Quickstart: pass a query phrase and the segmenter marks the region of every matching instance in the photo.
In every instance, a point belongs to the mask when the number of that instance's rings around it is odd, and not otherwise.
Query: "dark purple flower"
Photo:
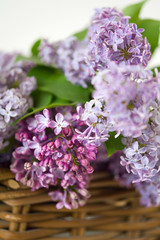
[[[81,125],[81,121],[77,120],[77,113],[70,107],[70,124],[65,119],[65,115],[62,115],[62,109],[58,108],[60,112],[54,115],[52,110],[48,111],[47,109],[43,110],[43,115],[41,114],[36,115],[21,122],[21,125],[16,134],[16,138],[20,143],[13,153],[13,162],[10,169],[16,174],[16,179],[34,190],[44,187],[48,189],[51,185],[57,187],[57,198],[55,197],[54,192],[49,193],[53,200],[59,201],[57,208],[65,207],[68,208],[74,208],[84,204],[89,195],[82,194],[86,190],[89,180],[89,175],[93,173],[93,168],[90,162],[95,161],[96,157],[97,147],[94,145],[90,145],[78,139],[78,135],[75,131],[75,127],[80,130],[84,127],[84,122],[82,127]],[[52,120],[55,116],[56,121]]]

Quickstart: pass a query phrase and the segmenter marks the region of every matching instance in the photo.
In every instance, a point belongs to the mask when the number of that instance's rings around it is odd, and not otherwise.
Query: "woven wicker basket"
[[[14,175],[8,170],[1,169],[0,172],[0,201],[0,239],[11,240],[30,240],[34,239],[39,240],[65,240],[69,239],[80,240],[105,240],[109,239],[116,240],[127,240],[131,239],[142,240],[160,240],[160,208],[153,207],[151,208],[145,208],[139,205],[139,198],[137,193],[132,189],[125,189],[121,187],[105,173],[95,174],[90,185],[90,191],[92,196],[86,205],[75,210],[57,210],[54,203],[47,194],[47,190],[43,189],[33,192],[18,183],[14,180]]]

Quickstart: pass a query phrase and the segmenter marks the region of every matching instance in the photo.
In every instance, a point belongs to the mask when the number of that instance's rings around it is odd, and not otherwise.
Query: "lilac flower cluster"
[[[89,49],[88,56],[89,54],[90,69],[92,69],[93,75],[95,71],[104,69],[108,67],[108,59],[112,61],[120,62],[124,62],[130,65],[138,65],[140,64],[146,66],[150,58],[151,53],[150,50],[150,46],[146,38],[144,40],[141,33],[145,30],[143,29],[137,29],[137,25],[133,23],[129,23],[129,18],[131,17],[123,16],[123,12],[120,12],[113,8],[104,8],[100,9],[97,9],[95,14],[92,20],[88,35],[90,39]]]
[[[116,63],[124,62],[130,65],[142,65],[146,66],[150,58],[151,53],[150,50],[150,46],[146,38],[143,39],[142,35],[143,29],[137,29],[137,25],[129,22],[129,17],[125,16],[120,12],[114,9],[110,8],[103,8],[101,9],[97,9],[95,14],[93,17],[91,24],[88,29],[88,33],[84,40],[78,41],[76,37],[70,37],[62,41],[59,41],[51,44],[46,40],[43,41],[40,48],[40,55],[43,61],[54,66],[63,70],[66,76],[67,80],[75,84],[81,85],[83,87],[87,87],[87,85],[91,80],[91,76],[95,75],[96,71],[102,70],[108,68],[108,60],[118,62]]]
[[[16,58],[16,54],[10,54],[0,53],[0,150],[4,148],[8,144],[5,140],[9,138],[13,135],[15,130],[14,127],[11,127],[11,123],[20,117],[23,116],[30,106],[32,106],[32,100],[29,95],[30,95],[32,91],[36,88],[36,81],[34,77],[27,77],[25,70],[27,66],[20,63],[15,63]]]
[[[80,85],[85,88],[86,86],[87,88],[87,83],[91,81],[91,77],[86,61],[87,57],[88,45],[88,41],[87,37],[84,41],[78,41],[76,37],[70,37],[66,39],[65,40],[50,44],[47,40],[44,40],[40,48],[40,55],[43,61],[54,66],[63,70],[67,80],[73,83],[74,84]]]
[[[85,143],[92,144],[99,146],[108,139],[109,135],[108,134],[109,131],[113,131],[111,126],[108,121],[107,116],[107,112],[104,111],[105,104],[104,100],[101,98],[95,98],[85,104],[84,108],[83,109],[80,105],[77,109],[78,109],[78,117],[81,121],[81,125],[85,125],[83,132],[81,131],[76,130],[79,135],[78,138],[79,139]]]
[[[143,182],[135,183],[134,185],[136,189],[140,194],[140,200],[141,204],[147,207],[156,206],[160,206],[160,194],[159,187],[160,183],[159,176],[155,176],[152,180],[152,182]]]
[[[137,138],[131,138],[128,142],[124,152],[126,156],[121,158],[121,163],[126,169],[128,173],[133,173],[134,177],[133,183],[138,183],[136,187],[143,195],[147,191],[151,191],[145,194],[148,194],[148,200],[150,197],[150,203],[152,198],[158,203],[160,198],[159,190],[160,164],[160,159],[159,161],[160,153],[160,127],[159,129],[160,121],[160,111],[159,113],[160,106],[160,102],[157,96],[157,100],[151,108],[152,117],[151,116],[147,126],[142,132],[141,136]],[[144,204],[150,205],[148,201]],[[145,182],[145,184],[141,184],[141,182]],[[155,191],[157,196],[155,199]]]
[[[104,108],[104,112],[107,119],[108,125],[112,126],[113,130],[117,132],[117,135],[121,134],[127,137],[137,137],[141,135],[141,131],[146,128],[150,115],[149,107],[151,106],[155,100],[157,92],[158,82],[157,78],[154,78],[152,72],[146,69],[141,66],[137,66],[127,65],[124,63],[117,64],[113,62],[108,62],[108,68],[102,71],[98,72],[96,76],[92,80],[95,90],[93,96],[97,98],[103,98],[105,102]]]
[[[53,200],[58,202],[56,206],[59,208],[65,207],[69,209],[72,208],[76,208],[80,205],[83,205],[89,196],[87,189],[86,190],[89,180],[89,175],[93,173],[93,168],[90,163],[96,159],[97,148],[95,145],[85,144],[79,139],[75,129],[81,129],[81,123],[73,109],[68,107],[69,108],[58,108],[56,114],[55,110],[50,110],[44,109],[43,112],[27,119],[21,122],[21,126],[15,136],[20,145],[15,150],[13,154],[13,162],[10,169],[15,173],[17,180],[30,187],[34,190],[44,187],[44,188],[48,188],[52,186],[55,186],[54,190],[49,193]]]
[[[160,185],[159,174],[157,174],[153,177],[152,177],[151,181],[143,181],[139,182],[135,181],[137,179],[136,175],[132,172],[129,172],[122,166],[123,165],[125,156],[123,152],[116,152],[107,163],[103,168],[108,169],[110,173],[112,173],[114,177],[122,186],[131,187],[131,183],[140,194],[140,200],[141,204],[147,207],[155,206],[159,206],[160,204],[160,191],[159,187]],[[123,164],[122,165],[121,166],[120,161],[122,159],[121,163]]]
[[[51,188],[49,194],[53,200],[57,202],[57,208],[65,207],[69,209],[83,205],[89,196],[87,189],[89,181],[89,175],[93,173],[92,161],[103,163],[107,160],[108,168],[120,183],[129,186],[132,182],[141,194],[141,202],[147,206],[160,204],[160,159],[160,110],[160,74],[153,78],[153,73],[145,68],[150,60],[150,46],[146,38],[142,38],[143,29],[138,29],[136,24],[129,22],[129,17],[125,16],[120,12],[111,8],[103,8],[96,11],[85,39],[79,42],[75,36],[50,44],[47,40],[43,41],[40,47],[40,56],[44,62],[62,70],[68,81],[86,88],[89,82],[94,86],[93,98],[83,106],[77,106],[77,112],[71,107],[66,107],[49,110],[44,109],[43,113],[37,114],[22,121],[20,127],[15,136],[19,144],[13,154],[11,169],[16,174],[16,179],[34,190],[41,188]],[[30,94],[35,88],[35,79],[26,77],[25,69],[13,63],[15,56],[5,55],[0,65],[1,76],[0,81],[0,149],[5,146],[4,137],[8,133],[12,134],[10,124],[27,110],[31,103]],[[126,147],[123,153],[119,151],[109,160],[103,143],[109,139],[109,133],[114,131],[117,138],[121,133],[124,137],[123,142]],[[104,153],[96,157],[98,146]]]
[[[124,153],[118,152],[109,162],[109,169],[114,175],[117,180],[123,185],[129,186],[132,182],[141,195],[141,203],[146,206],[156,205],[160,205],[160,184],[159,180],[160,176],[160,127],[160,93],[160,74],[156,73],[156,77],[153,77],[152,72],[141,66],[126,65],[125,63],[116,64],[115,62],[108,62],[108,69],[98,72],[97,74],[92,80],[95,90],[93,94],[96,98],[85,104],[84,109],[81,107],[78,108],[79,119],[87,125],[83,132],[79,132],[79,138],[85,142],[99,146],[109,138],[109,132],[113,131],[117,131],[117,135],[121,134],[124,136],[123,143],[127,146],[124,151]]]

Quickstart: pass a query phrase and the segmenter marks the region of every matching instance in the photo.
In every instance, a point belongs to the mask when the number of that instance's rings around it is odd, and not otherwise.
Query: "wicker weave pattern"
[[[7,170],[0,170],[0,180],[1,184],[0,189],[0,239],[7,240],[15,240],[19,239],[24,240],[30,240],[34,239],[39,240],[67,240],[65,239],[76,240],[130,240],[156,240],[160,239],[160,208],[144,208],[139,205],[139,198],[137,194],[134,190],[127,190],[121,187],[106,174],[96,174],[90,185],[90,191],[92,196],[88,201],[87,205],[71,211],[66,209],[58,210],[56,209],[55,205],[47,194],[47,190],[43,189],[33,192],[16,182],[12,173]]]

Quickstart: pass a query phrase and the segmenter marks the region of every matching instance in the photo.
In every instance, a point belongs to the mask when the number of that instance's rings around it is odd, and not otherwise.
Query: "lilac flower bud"
[[[67,143],[68,148],[72,148],[74,145],[72,141],[73,140],[68,140]]]
[[[61,142],[59,138],[57,138],[54,143],[57,149],[61,146]]]
[[[71,136],[72,135],[72,131],[71,128],[67,127],[63,129],[62,130],[62,134],[67,137]]]
[[[71,154],[65,154],[64,157],[64,161],[68,163],[70,163],[72,159],[72,158]]]

